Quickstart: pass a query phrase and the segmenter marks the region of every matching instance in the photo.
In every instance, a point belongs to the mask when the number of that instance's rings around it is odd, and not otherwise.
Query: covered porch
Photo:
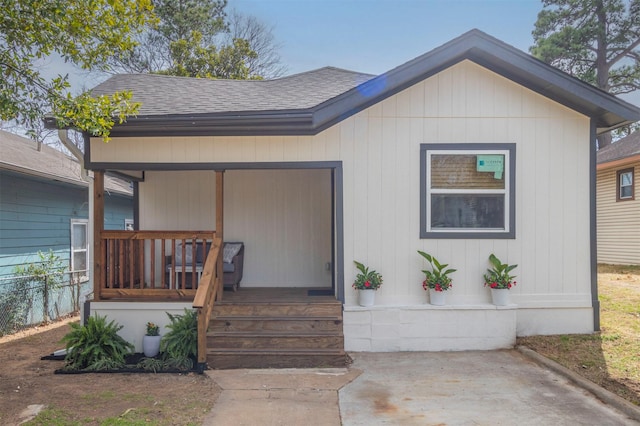
[[[185,308],[195,309],[198,317],[198,366],[203,369],[214,350],[226,346],[259,347],[269,340],[275,345],[282,345],[283,339],[291,341],[304,338],[303,348],[292,348],[289,353],[317,352],[308,341],[326,341],[325,332],[311,333],[313,326],[299,334],[300,327],[304,328],[304,317],[319,316],[310,306],[331,302],[333,313],[328,317],[320,311],[319,318],[306,318],[310,325],[320,321],[333,322],[336,332],[330,345],[338,349],[338,356],[343,355],[343,348],[341,303],[336,299],[335,289],[305,287],[301,288],[249,288],[236,292],[224,292],[223,276],[224,218],[224,171],[215,171],[215,214],[215,230],[198,231],[184,230],[173,231],[138,229],[141,223],[137,217],[134,231],[106,231],[97,225],[103,223],[104,171],[95,171],[94,178],[94,247],[93,269],[94,299],[91,303],[91,312],[99,312],[132,324],[123,329],[125,339],[135,341],[141,338],[135,328],[151,321],[162,324],[167,312],[179,313]],[[254,317],[255,322],[228,329],[227,325],[216,326],[216,317],[228,318],[230,309],[233,316]],[[229,331],[239,332],[244,342],[230,341]],[[234,355],[224,354],[224,365],[231,365],[228,359]],[[297,331],[298,337],[286,336],[290,330]],[[221,332],[227,335],[223,338],[213,336]],[[273,358],[282,358],[282,355],[271,354]]]

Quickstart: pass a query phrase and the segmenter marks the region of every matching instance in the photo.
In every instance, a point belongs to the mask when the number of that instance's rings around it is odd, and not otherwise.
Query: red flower
[[[507,287],[509,290],[512,286],[512,285],[509,281],[509,283],[507,283]]]
[[[492,288],[496,288],[497,287],[497,283],[496,282],[492,282],[494,283],[491,283],[490,287]]]
[[[372,284],[368,281],[365,281],[364,285],[366,286],[364,287],[370,287],[371,285]]]

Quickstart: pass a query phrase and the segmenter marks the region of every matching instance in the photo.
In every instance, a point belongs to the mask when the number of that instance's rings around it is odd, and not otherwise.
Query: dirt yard
[[[70,329],[67,322],[48,326],[11,336],[0,338],[0,425],[20,424],[21,414],[29,405],[42,404],[49,408],[41,415],[42,421],[34,424],[98,424],[111,419],[129,420],[126,424],[184,425],[200,424],[203,418],[212,407],[220,392],[219,387],[205,375],[189,374],[155,374],[151,373],[133,374],[54,374],[54,370],[63,367],[63,361],[40,360],[40,358],[64,347],[59,341]]]

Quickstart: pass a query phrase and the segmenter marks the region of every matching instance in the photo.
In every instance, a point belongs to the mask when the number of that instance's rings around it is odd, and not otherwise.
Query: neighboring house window
[[[84,219],[71,219],[71,270],[75,272],[82,272],[81,277],[86,279],[88,276],[89,255],[88,234],[88,220]]]
[[[124,224],[125,228],[124,229],[128,231],[133,231],[134,229],[134,220],[132,219],[124,219]]]
[[[421,144],[421,238],[515,238],[515,144]]]
[[[629,169],[621,170],[617,172],[617,201],[633,200],[635,198],[634,189],[634,169],[633,168]]]

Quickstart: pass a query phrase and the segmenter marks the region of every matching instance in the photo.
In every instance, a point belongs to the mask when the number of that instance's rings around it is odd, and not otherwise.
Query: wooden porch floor
[[[316,303],[337,302],[336,297],[332,294],[333,290],[330,288],[294,288],[276,287],[274,288],[240,288],[235,292],[229,291],[225,291],[221,302],[215,302],[216,304],[221,303],[275,303],[281,302],[284,303]],[[330,295],[312,295],[314,292],[331,293]]]

